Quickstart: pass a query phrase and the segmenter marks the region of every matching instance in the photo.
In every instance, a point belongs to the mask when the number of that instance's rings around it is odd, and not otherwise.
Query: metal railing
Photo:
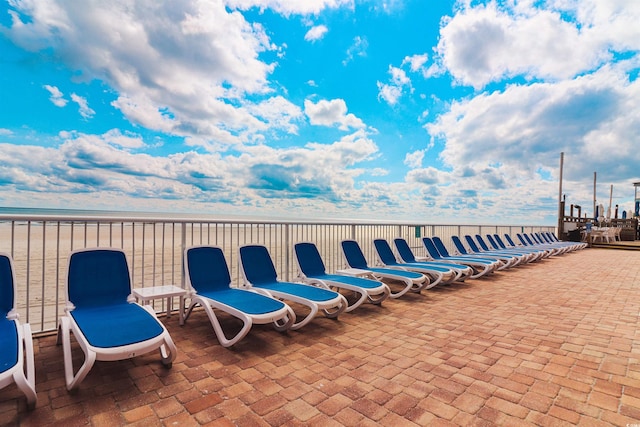
[[[8,215],[0,215],[0,251],[9,253],[15,261],[17,286],[17,307],[23,321],[29,322],[35,333],[53,331],[66,303],[66,272],[69,253],[75,249],[95,247],[115,247],[123,249],[127,253],[134,288],[173,284],[184,286],[182,255],[185,248],[193,245],[210,244],[224,249],[234,285],[241,282],[238,266],[238,248],[246,244],[261,244],[268,247],[281,280],[296,280],[297,268],[292,248],[294,243],[304,241],[315,242],[330,273],[344,266],[339,244],[342,240],[353,239],[358,241],[370,264],[376,263],[372,242],[376,238],[392,239],[398,237],[406,238],[418,256],[425,254],[420,238],[426,236],[440,236],[448,246],[452,235],[553,231],[553,227],[542,226],[460,225],[429,225],[374,223],[342,223],[245,221],[151,217]],[[158,311],[166,311],[166,300],[154,300],[154,308]]]

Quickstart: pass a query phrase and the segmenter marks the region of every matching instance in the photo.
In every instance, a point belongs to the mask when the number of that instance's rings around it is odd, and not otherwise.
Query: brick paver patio
[[[251,333],[231,350],[219,346],[204,312],[195,312],[182,328],[176,316],[164,319],[180,352],[171,370],[163,368],[156,353],[121,362],[98,362],[77,391],[69,394],[64,387],[62,352],[52,335],[35,340],[38,406],[29,412],[15,385],[0,390],[0,425],[112,426],[117,425],[389,425],[604,425],[624,426],[640,423],[640,252],[591,249],[499,273],[493,277],[435,289],[385,302],[382,307],[367,305],[335,321],[319,317],[302,330],[281,334],[266,325],[255,326]]]

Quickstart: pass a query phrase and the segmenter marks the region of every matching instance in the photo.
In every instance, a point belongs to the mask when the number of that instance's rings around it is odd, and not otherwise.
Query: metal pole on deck
[[[594,172],[593,194],[593,216],[595,222],[597,216],[596,211],[596,186],[597,172]]]
[[[560,152],[560,157],[559,183],[558,208],[558,225],[557,229],[558,235],[561,239],[564,232],[563,228],[564,222],[564,210],[562,200],[562,192],[563,174],[564,152]]]

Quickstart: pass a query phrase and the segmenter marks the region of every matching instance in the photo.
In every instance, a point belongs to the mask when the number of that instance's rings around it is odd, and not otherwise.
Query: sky
[[[608,207],[611,187],[613,206],[633,210],[634,182],[640,182],[640,2],[636,0],[462,1],[438,0],[109,0],[11,0],[0,3],[0,207],[96,209],[318,220],[338,219],[448,224],[557,224],[561,156],[564,152],[562,192],[567,204],[577,204],[592,215],[595,173],[597,203]]]

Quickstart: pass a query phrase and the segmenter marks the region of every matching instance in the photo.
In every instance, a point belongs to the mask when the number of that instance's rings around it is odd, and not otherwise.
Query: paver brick
[[[221,347],[211,332],[211,326],[205,314],[197,308],[185,326],[179,326],[177,316],[162,317],[180,352],[171,369],[164,368],[154,353],[119,362],[98,362],[75,394],[65,390],[60,347],[55,345],[55,335],[35,338],[38,407],[30,413],[16,387],[0,389],[0,424],[25,426],[106,424],[155,425],[237,425],[241,426],[408,425],[627,425],[640,421],[640,367],[636,334],[640,327],[637,278],[640,274],[637,252],[590,249],[501,273],[487,280],[472,280],[385,302],[382,307],[366,305],[334,322],[320,316],[301,331],[279,334],[268,325],[256,325],[247,337],[230,349]],[[81,352],[74,343],[74,357],[80,364]],[[222,318],[225,325],[235,325],[232,319]]]

